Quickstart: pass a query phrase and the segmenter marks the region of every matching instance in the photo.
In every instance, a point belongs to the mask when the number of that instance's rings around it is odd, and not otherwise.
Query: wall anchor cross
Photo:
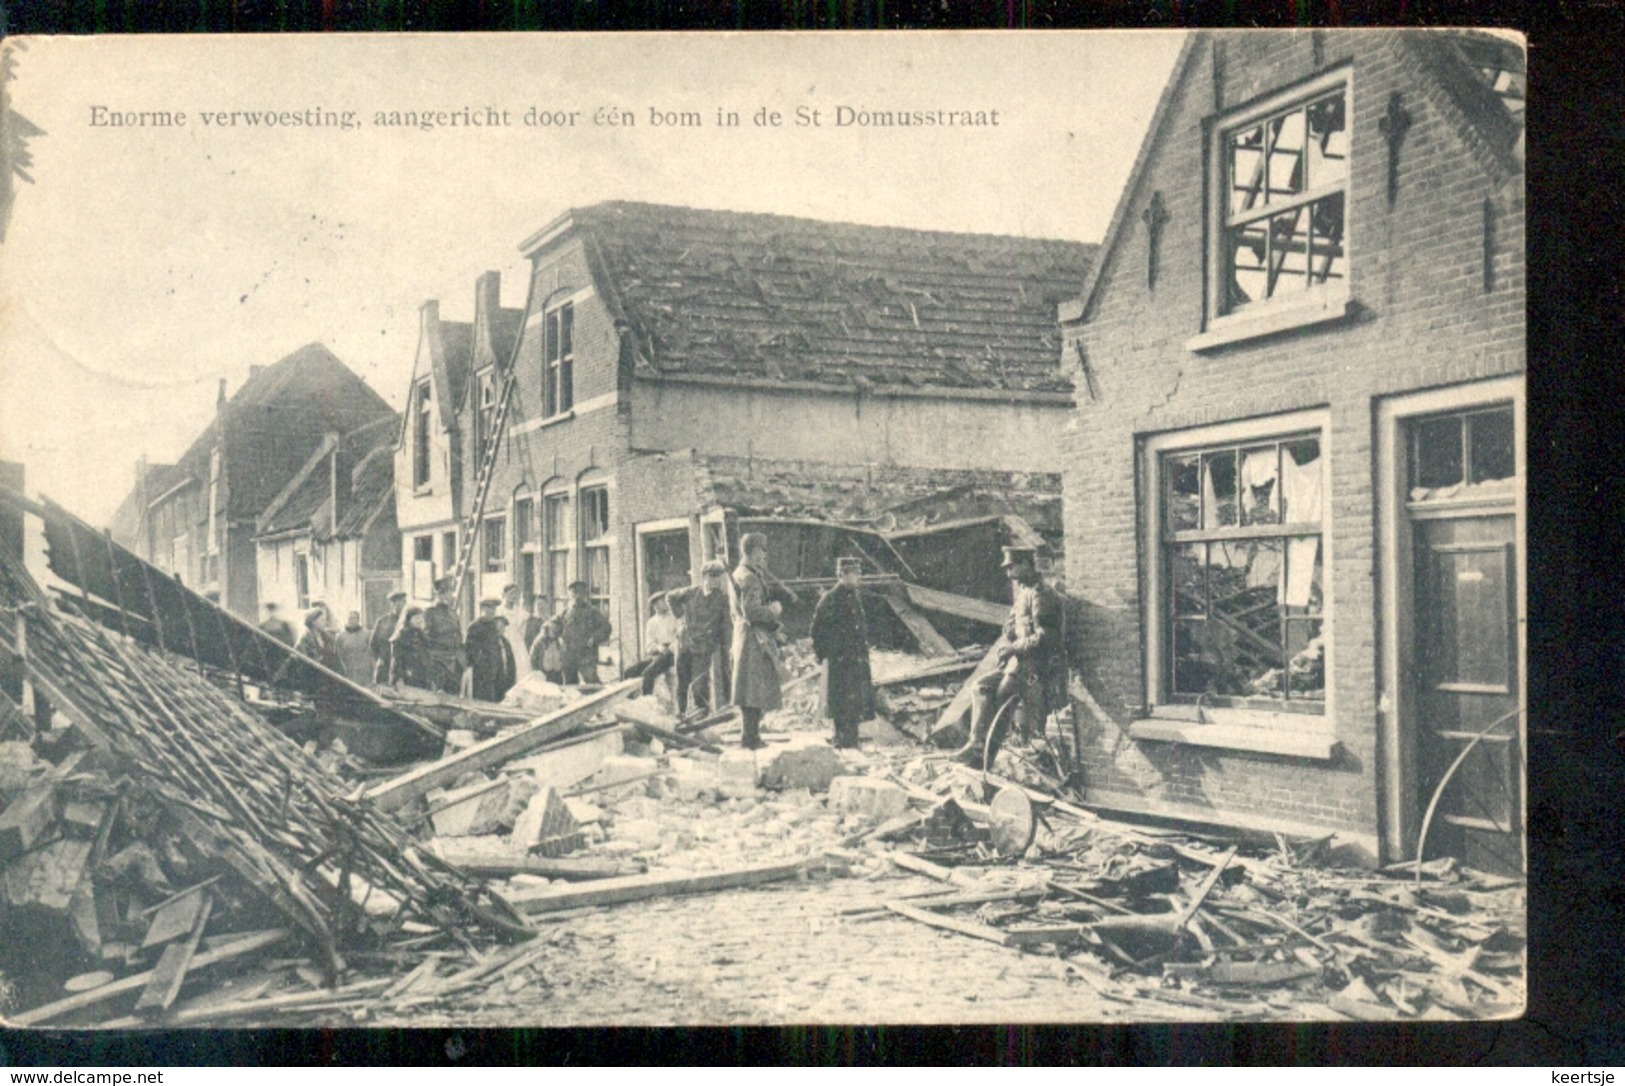
[[[1412,123],[1412,118],[1402,104],[1400,91],[1391,93],[1385,114],[1379,121],[1379,129],[1387,141],[1389,150],[1388,159],[1387,192],[1388,207],[1392,208],[1397,198],[1399,165],[1399,151],[1405,135]]]
[[[1147,289],[1154,289],[1158,266],[1158,257],[1162,228],[1170,217],[1166,210],[1159,190],[1153,192],[1141,217],[1148,231],[1147,268]]]

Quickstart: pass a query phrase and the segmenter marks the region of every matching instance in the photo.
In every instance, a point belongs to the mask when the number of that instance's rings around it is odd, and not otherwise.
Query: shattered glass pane
[[[1469,417],[1471,460],[1470,483],[1512,478],[1515,473],[1514,425],[1512,408],[1508,407],[1497,411],[1476,414]]]
[[[1287,656],[1285,697],[1304,700],[1325,700],[1326,650],[1321,619],[1287,621],[1285,649]]]
[[[1340,91],[1333,95],[1310,104],[1307,109],[1308,186],[1317,187],[1345,182],[1347,175],[1348,140],[1343,95]]]
[[[1203,528],[1215,528],[1237,525],[1235,453],[1232,449],[1220,452],[1204,454],[1202,458],[1203,514]]]
[[[1305,189],[1303,173],[1305,130],[1305,116],[1303,110],[1294,110],[1288,114],[1273,119],[1267,125],[1269,136],[1268,161],[1268,194],[1271,202],[1300,193]]]
[[[1312,230],[1309,278],[1312,285],[1344,278],[1344,251],[1342,242],[1344,225],[1344,195],[1339,193],[1313,203],[1310,212]]]
[[[1272,524],[1279,523],[1280,488],[1278,474],[1278,447],[1272,444],[1242,450],[1240,464],[1241,524],[1246,525]]]
[[[1320,614],[1323,607],[1322,561],[1319,535],[1291,537],[1286,544],[1286,569],[1281,598],[1288,615]]]
[[[1270,249],[1271,275],[1269,281],[1270,296],[1302,290],[1307,287],[1310,215],[1308,208],[1301,207],[1272,217],[1270,221]]]
[[[1231,213],[1245,211],[1261,204],[1263,176],[1263,127],[1255,126],[1232,134],[1230,147]]]
[[[1177,531],[1195,529],[1201,527],[1201,494],[1199,458],[1195,456],[1169,457],[1165,462],[1168,492],[1166,516],[1170,530]]]
[[[1206,544],[1196,543],[1179,545],[1173,548],[1172,589],[1175,615],[1203,616],[1206,612]]]
[[[1228,231],[1228,243],[1230,274],[1227,304],[1232,309],[1267,296],[1266,271],[1266,259],[1268,247],[1268,220],[1262,220]]]
[[[1429,489],[1453,486],[1463,481],[1463,422],[1461,415],[1418,421],[1413,428],[1413,441],[1412,486]]]

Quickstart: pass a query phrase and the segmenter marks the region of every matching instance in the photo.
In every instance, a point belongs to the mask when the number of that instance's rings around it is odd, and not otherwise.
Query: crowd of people
[[[355,611],[337,632],[326,604],[315,602],[304,616],[304,633],[298,636],[271,601],[259,629],[358,685],[406,686],[499,703],[520,679],[535,671],[557,685],[600,684],[599,652],[612,636],[611,624],[582,581],[571,583],[569,604],[551,617],[539,597],[527,611],[517,585],[479,603],[479,617],[464,630],[455,605],[456,581],[447,576],[435,581],[431,606],[408,605],[405,591],[390,594],[390,609],[368,631]],[[794,597],[769,570],[767,537],[749,532],[740,539],[741,559],[732,573],[717,559],[703,564],[697,584],[654,594],[644,632],[645,654],[621,672],[624,678],[640,678],[640,695],[649,696],[662,676],[670,676],[678,715],[734,705],[742,716],[742,746],[760,748],[762,717],[782,706],[785,665],[780,645],[784,604]],[[958,756],[976,766],[993,756],[1009,726],[1008,708],[1017,701],[1040,707],[1060,664],[1059,601],[1038,576],[1032,550],[1006,547],[1004,566],[1013,583],[1014,603],[998,652],[998,669],[977,683],[970,740]],[[835,747],[857,747],[859,725],[875,715],[861,559],[839,558],[835,584],[818,600],[811,622],[812,649],[822,668],[824,714],[833,724]],[[331,742],[332,691],[316,697],[321,746]]]

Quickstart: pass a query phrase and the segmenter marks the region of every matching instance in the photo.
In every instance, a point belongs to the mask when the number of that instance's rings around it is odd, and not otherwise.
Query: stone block
[[[669,764],[672,772],[671,781],[672,789],[679,800],[692,802],[717,791],[719,782],[718,762],[685,757],[672,757]]]
[[[829,796],[830,809],[844,815],[851,816],[866,822],[877,823],[901,814],[907,808],[908,800],[906,792],[896,784],[879,778],[862,776],[841,776],[830,783]]]
[[[747,798],[755,796],[760,773],[757,751],[735,749],[726,751],[717,762],[718,778],[717,787],[720,794],[730,798]]]
[[[608,760],[622,754],[624,747],[623,733],[619,731],[610,731],[520,759],[509,764],[508,770],[531,773],[543,787],[552,787],[563,791],[601,771]]]
[[[593,782],[597,785],[612,785],[618,782],[633,780],[649,776],[658,770],[659,766],[655,759],[624,754],[618,754],[605,759],[594,774]]]
[[[835,750],[820,741],[816,743],[797,744],[773,753],[767,761],[761,775],[761,784],[770,790],[805,789],[815,792],[827,791],[832,780],[847,773],[847,767]]]

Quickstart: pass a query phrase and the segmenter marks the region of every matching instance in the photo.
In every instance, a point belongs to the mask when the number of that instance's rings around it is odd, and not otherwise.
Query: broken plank
[[[1043,897],[1046,889],[1040,885],[992,890],[955,893],[908,898],[908,903],[916,907],[931,909],[982,904],[1007,901],[1035,901]]]
[[[1211,984],[1242,986],[1273,986],[1320,975],[1322,969],[1295,960],[1282,962],[1258,962],[1224,961],[1217,962],[1196,974],[1197,978]]]
[[[978,880],[962,872],[940,866],[907,852],[891,852],[888,857],[895,866],[941,881],[973,888],[979,884]]]
[[[153,917],[145,937],[139,948],[143,950],[174,939],[191,931],[198,914],[204,907],[205,898],[203,892],[207,887],[219,879],[219,875],[181,891],[162,902],[143,911],[140,915]]]
[[[975,685],[979,679],[996,671],[1000,665],[998,655],[1001,644],[997,643],[990,647],[927,732],[927,738],[937,732],[960,723],[972,710]]]
[[[966,658],[962,656],[958,659],[935,663],[881,678],[875,678],[871,685],[877,688],[911,683],[936,678],[940,678],[974,669],[978,661],[978,657]]]
[[[622,717],[617,712],[617,718],[625,721],[647,736],[661,740],[664,744],[679,749],[697,749],[707,753],[720,755],[723,750],[719,747],[648,722]]]
[[[953,593],[928,588],[914,584],[904,584],[910,602],[921,608],[961,618],[1001,627],[1010,614],[1011,607]]]
[[[15,1026],[29,1026],[39,1024],[105,1001],[119,995],[144,988],[153,978],[153,970],[125,978],[94,990],[38,1007],[12,1017],[9,1024]],[[196,970],[273,945],[288,936],[289,931],[276,928],[247,938],[235,939],[216,948],[194,956],[190,968]]]
[[[152,973],[152,979],[144,990],[135,1007],[137,1013],[167,1010],[178,994],[193,960],[213,906],[213,896],[205,890],[198,894],[200,903],[187,939],[167,946]]]
[[[531,892],[521,892],[510,895],[511,903],[522,912],[533,913],[580,907],[618,904],[652,898],[754,886],[797,877],[806,869],[806,860],[797,862],[763,865],[710,873],[681,875],[655,874],[608,879],[581,888],[573,887],[560,890],[550,887]]]
[[[584,723],[596,713],[607,708],[640,686],[640,680],[628,679],[611,685],[571,705],[539,718],[523,730],[484,741],[455,754],[368,789],[363,795],[385,811],[395,809],[437,787],[445,786],[470,771],[492,769],[561,737]]]
[[[887,604],[913,637],[922,653],[931,656],[946,656],[954,654],[955,649],[935,628],[929,621],[904,599],[889,594],[884,597]]]
[[[442,839],[435,846],[435,851],[443,861],[468,873],[489,877],[508,877],[524,874],[571,881],[582,881],[621,877],[642,873],[619,861],[594,858],[552,858],[537,856],[523,856],[479,855],[462,853]]]
[[[888,901],[883,904],[889,911],[929,926],[992,942],[1001,946],[1010,946],[1014,943],[1005,932],[990,926],[940,915],[897,901]]]

